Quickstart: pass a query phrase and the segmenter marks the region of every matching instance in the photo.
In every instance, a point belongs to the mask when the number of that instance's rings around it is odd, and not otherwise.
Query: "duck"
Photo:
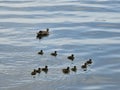
[[[83,69],[84,69],[85,72],[87,68],[87,63],[84,63],[81,67]]]
[[[67,58],[73,61],[74,59],[74,54],[70,54],[72,55],[67,57]]]
[[[57,56],[57,51],[53,51],[55,52],[51,53],[52,56]]]
[[[41,31],[41,30],[36,34],[43,36],[49,35],[49,28],[47,28],[46,31]]]
[[[36,75],[37,71],[36,73],[36,69],[34,69],[31,73],[31,75]]]
[[[41,68],[37,68],[39,69],[35,71],[38,73],[42,72],[41,71]]]
[[[62,69],[62,72],[65,74],[69,74],[70,70],[70,67],[65,68],[67,69]]]
[[[42,72],[43,70],[47,75],[48,70],[48,66],[45,66],[45,68],[42,68]]]
[[[77,71],[77,67],[75,65],[74,67],[70,69],[75,72]]]
[[[47,30],[40,30],[37,34],[36,38],[38,39],[42,39],[42,37],[50,35],[49,34],[49,28],[45,29]]]
[[[44,54],[43,50],[40,50],[38,53],[38,54],[43,55]]]
[[[88,59],[90,60],[86,61],[87,64],[92,64],[92,59]]]

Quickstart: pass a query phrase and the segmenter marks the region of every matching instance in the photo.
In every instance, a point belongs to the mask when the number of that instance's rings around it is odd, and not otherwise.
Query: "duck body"
[[[73,53],[72,55],[67,57],[68,59],[73,61],[75,57],[74,57]]]
[[[38,54],[43,55],[44,53],[42,49],[39,53],[38,51]]]
[[[70,68],[68,66],[66,69],[62,69],[62,70],[64,74],[68,74],[70,72]]]
[[[49,29],[47,27],[46,31],[42,31],[42,30],[37,33],[39,35],[44,36],[49,35]]]
[[[39,38],[40,39],[45,36],[49,35],[49,29],[47,27],[46,31],[42,30],[40,30],[37,34],[36,38]]]
[[[70,69],[75,72],[77,71],[77,67],[75,65],[74,67]]]
[[[57,51],[53,51],[55,52],[51,53],[52,56],[57,56]]]

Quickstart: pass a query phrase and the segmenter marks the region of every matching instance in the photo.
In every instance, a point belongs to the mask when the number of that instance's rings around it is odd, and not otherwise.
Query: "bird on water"
[[[57,56],[57,51],[53,51],[55,52],[51,53],[52,56]]]
[[[68,68],[62,69],[62,72],[65,74],[69,74],[70,70],[70,67],[66,67]]]
[[[73,61],[75,57],[74,58],[74,54],[70,54],[72,55],[67,57],[68,59]]]

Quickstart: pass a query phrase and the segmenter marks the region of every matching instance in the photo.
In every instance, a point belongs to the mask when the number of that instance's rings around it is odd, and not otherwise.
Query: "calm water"
[[[120,29],[120,0],[0,0],[0,90],[120,90]],[[48,74],[44,74],[43,72],[39,75],[37,74],[34,79],[30,74],[33,69],[39,67],[43,67],[48,64],[49,69]],[[41,40],[36,39],[36,32],[42,29],[47,29],[45,28],[50,28],[50,35],[41,39]],[[72,67],[76,65],[78,69],[76,73],[72,72],[68,75],[64,75],[61,70],[62,69],[68,66]],[[94,59],[93,60],[93,65],[89,66],[87,71],[82,71],[81,66],[85,61],[90,58]],[[69,55],[73,53],[75,56],[75,60],[72,62],[66,58]],[[51,51],[52,52],[56,50],[58,51],[58,56],[54,57],[50,56]],[[38,55],[37,52],[42,49],[43,49],[45,53],[43,56]]]

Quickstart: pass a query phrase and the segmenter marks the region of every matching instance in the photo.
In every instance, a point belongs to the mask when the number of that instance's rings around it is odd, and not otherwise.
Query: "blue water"
[[[0,90],[119,90],[120,88],[120,43],[120,0],[0,0]],[[48,64],[49,69],[48,73],[44,75],[43,71],[39,76],[38,74],[34,77],[30,74],[33,69],[37,69],[39,67],[43,67]],[[41,39],[36,39],[36,33],[40,30],[45,29],[50,28],[50,35]],[[76,65],[78,69],[76,73],[71,72],[67,75],[62,74],[62,69],[68,66],[72,67]],[[88,67],[87,71],[82,71],[81,66],[85,61],[90,58],[93,60],[93,64]],[[75,54],[75,60],[72,62],[66,58],[70,55]],[[51,52],[56,51],[55,50],[59,52],[57,57],[50,56]],[[37,52],[42,49],[46,53],[42,56],[37,54]]]

